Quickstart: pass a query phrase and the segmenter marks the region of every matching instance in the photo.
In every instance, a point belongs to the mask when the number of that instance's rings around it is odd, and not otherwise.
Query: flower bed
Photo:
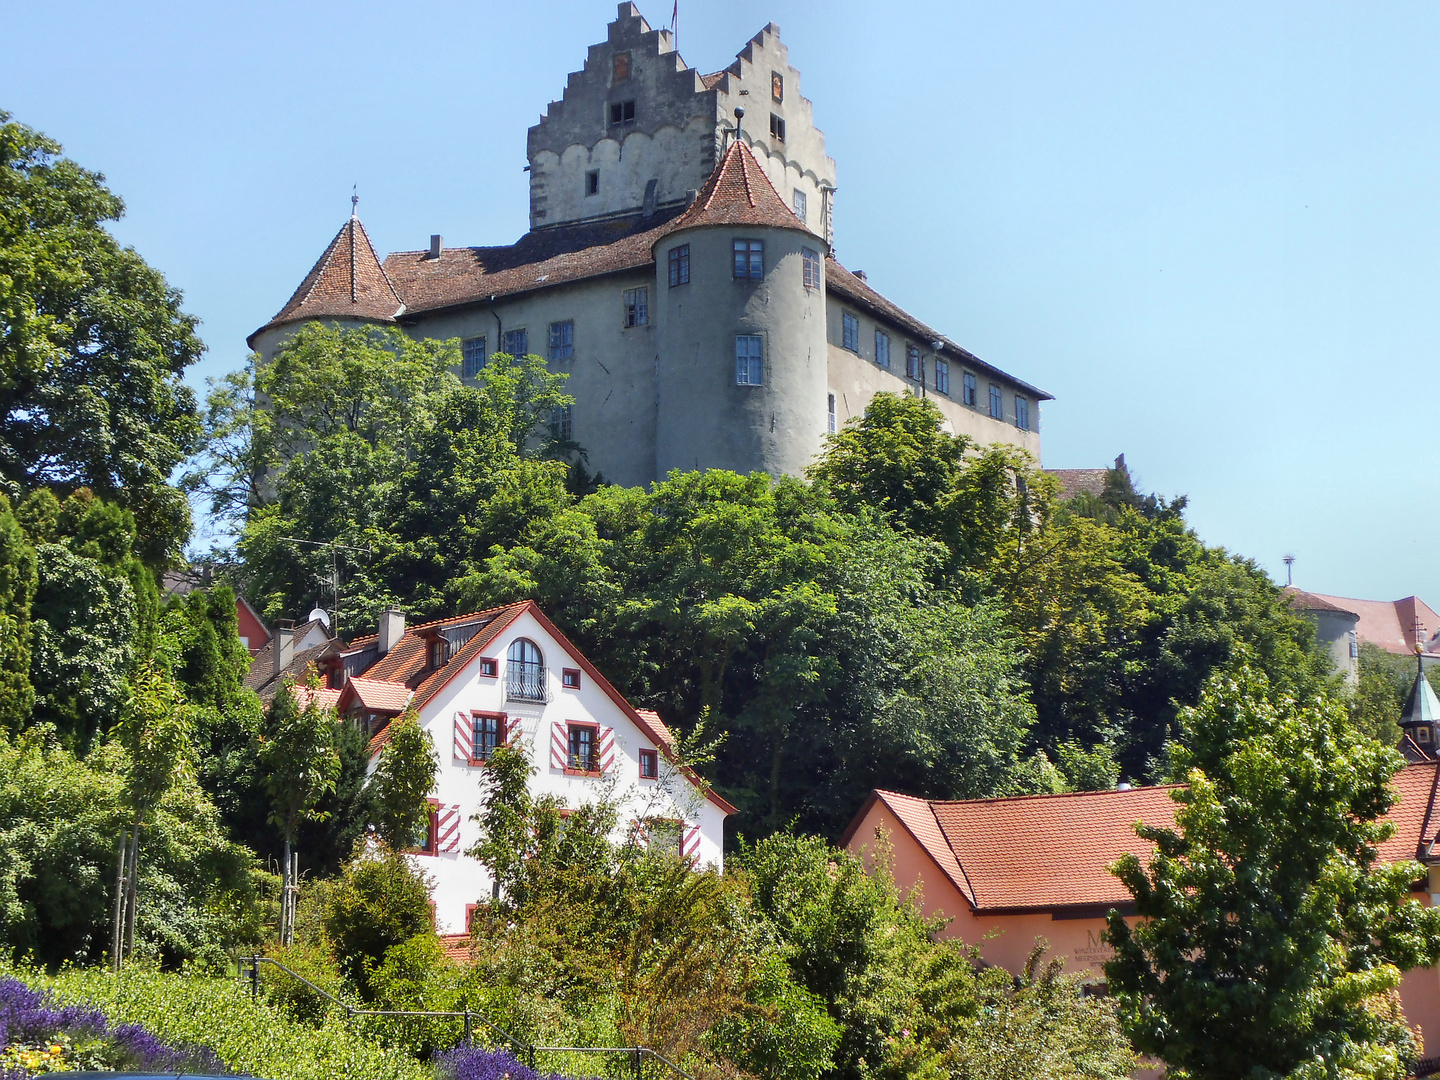
[[[113,1024],[99,1009],[78,1005],[58,1005],[50,993],[36,990],[14,978],[0,978],[0,1080],[18,1080],[47,1072],[72,1071],[142,1070],[155,1072],[221,1074],[227,1071],[214,1052],[200,1047],[168,1045],[139,1024]]]
[[[566,1080],[558,1074],[540,1074],[524,1065],[509,1052],[502,1050],[489,1050],[469,1044],[464,1044],[448,1052],[437,1055],[434,1060],[438,1073],[447,1080]]]

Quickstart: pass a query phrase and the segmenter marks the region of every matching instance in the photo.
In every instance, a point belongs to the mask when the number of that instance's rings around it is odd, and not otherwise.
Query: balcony
[[[507,664],[506,689],[506,700],[545,703],[547,699],[545,671],[543,663],[539,663],[511,660]]]

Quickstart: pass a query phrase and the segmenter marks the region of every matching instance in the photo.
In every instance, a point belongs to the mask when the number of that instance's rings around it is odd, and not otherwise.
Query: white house
[[[472,905],[492,895],[493,881],[486,867],[463,853],[479,838],[474,816],[481,808],[481,779],[488,757],[499,744],[522,744],[539,770],[532,780],[533,795],[554,794],[574,809],[607,793],[618,804],[617,844],[635,828],[653,844],[671,846],[698,865],[723,866],[723,820],[736,810],[673,760],[667,729],[655,712],[634,709],[531,601],[407,628],[402,612],[392,609],[381,614],[380,632],[326,658],[324,674],[330,687],[339,690],[338,712],[368,726],[375,759],[389,737],[390,721],[411,705],[441,755],[429,835],[415,856],[433,880],[437,927],[441,933],[464,933]]]

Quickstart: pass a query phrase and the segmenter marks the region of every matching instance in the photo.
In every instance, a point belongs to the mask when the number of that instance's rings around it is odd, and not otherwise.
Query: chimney
[[[440,259],[443,249],[442,236],[439,234],[431,234],[430,241],[429,258],[436,260]]]
[[[863,282],[867,282],[867,273],[863,270],[853,270],[852,272],[853,276]]]
[[[278,620],[272,652],[273,670],[274,676],[278,678],[287,670],[294,658],[294,620]]]
[[[388,654],[405,634],[406,620],[404,612],[397,607],[388,607],[381,612],[379,619],[377,649],[381,656]]]

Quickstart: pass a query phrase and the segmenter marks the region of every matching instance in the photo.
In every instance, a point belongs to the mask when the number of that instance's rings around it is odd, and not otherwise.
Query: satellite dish
[[[330,618],[328,612],[322,608],[317,607],[310,612],[308,618],[311,621],[319,621],[327,630],[330,626]]]

